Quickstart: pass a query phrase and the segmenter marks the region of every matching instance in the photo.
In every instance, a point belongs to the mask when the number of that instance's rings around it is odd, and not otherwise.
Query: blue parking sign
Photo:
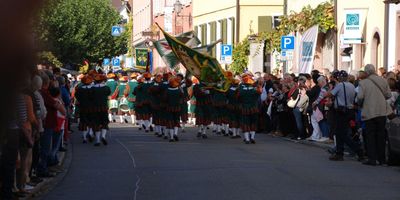
[[[281,48],[283,51],[286,50],[294,50],[295,44],[295,37],[293,36],[282,36],[281,39]]]
[[[116,58],[115,59],[114,58],[112,62],[113,66],[120,66],[120,59]]]
[[[221,62],[226,64],[230,64],[232,61],[232,45],[221,45]]]
[[[110,63],[110,59],[109,58],[105,58],[103,61],[103,65],[106,66],[108,66]]]

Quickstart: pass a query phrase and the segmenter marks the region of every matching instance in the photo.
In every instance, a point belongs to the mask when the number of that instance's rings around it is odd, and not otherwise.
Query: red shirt
[[[43,90],[43,89],[40,91],[44,101],[45,106],[47,110],[46,120],[45,118],[44,123],[44,128],[51,129],[56,129],[57,125],[57,111],[56,106],[57,102],[54,99],[50,94],[48,90]]]

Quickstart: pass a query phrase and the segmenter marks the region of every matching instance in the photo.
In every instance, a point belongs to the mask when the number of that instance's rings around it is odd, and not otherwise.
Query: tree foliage
[[[62,63],[54,56],[52,52],[44,51],[37,53],[38,60],[40,64],[43,64],[59,68],[62,67]]]
[[[265,53],[277,52],[281,51],[280,44],[281,36],[287,35],[291,33],[299,32],[301,33],[305,31],[311,27],[315,25],[319,25],[319,31],[325,33],[331,29],[336,28],[334,17],[334,9],[333,5],[329,2],[319,4],[314,10],[309,6],[304,7],[300,13],[292,12],[289,15],[280,17],[281,21],[280,25],[271,31],[269,32],[263,32],[255,34],[256,42],[261,43],[265,43],[266,51]],[[236,45],[233,51],[233,64],[231,64],[230,69],[233,71],[240,73],[247,67],[248,63],[249,49],[251,47],[247,36],[243,41]]]
[[[113,25],[117,25],[121,20],[117,11],[111,7],[109,0],[49,0],[46,5],[40,13],[39,20],[36,26],[35,37],[41,45],[41,49],[52,52],[62,63],[75,65],[82,62],[85,59],[95,62],[105,57],[111,57],[126,53],[127,49],[127,33],[125,32],[119,37],[115,37],[111,36],[111,29]]]

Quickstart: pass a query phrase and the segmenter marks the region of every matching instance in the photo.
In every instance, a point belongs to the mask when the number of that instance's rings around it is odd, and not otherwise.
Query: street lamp
[[[192,24],[192,16],[190,12],[189,15],[180,15],[180,14],[182,11],[183,7],[182,3],[178,0],[176,0],[176,2],[174,4],[174,10],[176,15],[175,20],[175,29],[176,27],[177,21],[177,17],[181,17],[183,22],[183,18],[188,18],[189,24],[190,27]],[[182,26],[182,33],[183,31],[183,24]]]
[[[175,4],[174,2],[174,9],[178,16],[179,16],[179,14],[182,10],[183,5],[182,4],[179,0],[176,0]]]

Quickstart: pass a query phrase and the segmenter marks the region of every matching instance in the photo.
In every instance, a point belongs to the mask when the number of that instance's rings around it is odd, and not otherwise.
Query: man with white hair
[[[368,160],[366,160],[363,164],[375,166],[377,161],[381,164],[385,164],[385,132],[386,116],[392,112],[389,104],[385,101],[391,97],[391,91],[388,84],[386,80],[376,74],[375,67],[371,64],[367,64],[364,68],[365,73],[367,74],[367,78],[360,81],[359,86],[359,91],[357,96],[358,102],[362,107],[361,116],[366,125],[366,139]]]

